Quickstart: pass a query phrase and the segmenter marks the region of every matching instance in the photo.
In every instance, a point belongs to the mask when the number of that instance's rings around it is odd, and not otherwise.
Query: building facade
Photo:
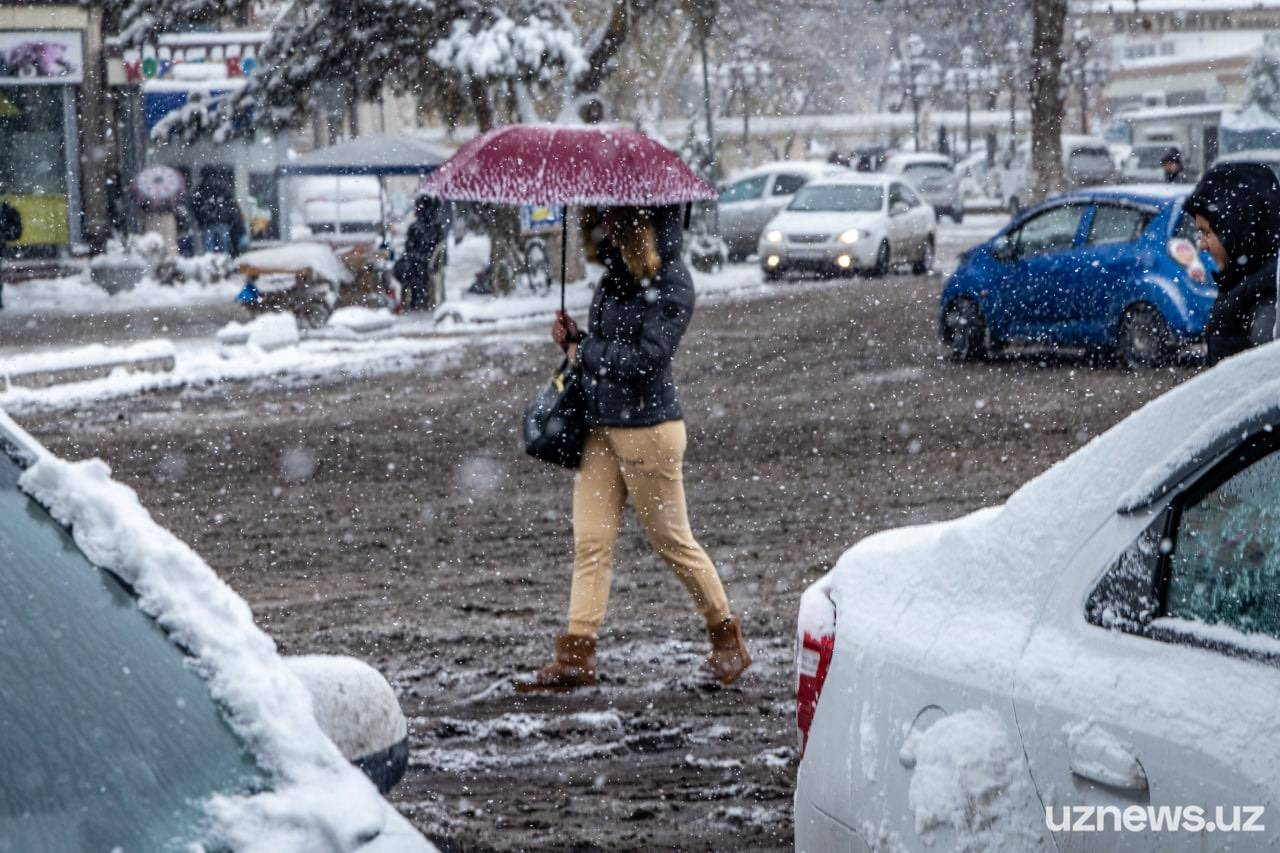
[[[38,268],[55,264],[103,245],[109,233],[108,199],[112,189],[108,158],[103,146],[103,47],[101,10],[90,4],[29,2],[9,2],[0,7],[0,199],[16,207],[23,219],[23,234],[10,250],[21,266]]]

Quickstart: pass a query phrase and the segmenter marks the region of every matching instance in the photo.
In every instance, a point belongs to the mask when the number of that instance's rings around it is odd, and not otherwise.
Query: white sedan
[[[381,675],[357,659],[334,657],[281,658],[271,640],[254,623],[248,606],[188,547],[153,521],[132,490],[113,480],[102,461],[67,462],[51,455],[0,411],[0,684],[0,758],[0,851],[206,850],[357,853],[426,853],[436,850],[380,796],[403,776],[408,758],[406,723],[394,693]]]
[[[884,276],[895,263],[908,262],[919,275],[932,270],[936,240],[934,211],[904,180],[879,175],[851,174],[816,179],[800,189],[787,207],[769,222],[761,236],[758,252],[766,279],[777,279],[792,271],[808,271],[831,275],[851,274],[860,271]]]
[[[802,597],[798,628],[797,724],[804,751],[796,782],[796,850],[1200,851],[1271,850],[1280,843],[1280,786],[1280,668],[1280,429],[1280,343],[1235,357],[1159,398],[1016,492],[1006,503],[956,520],[880,533],[857,544]]]

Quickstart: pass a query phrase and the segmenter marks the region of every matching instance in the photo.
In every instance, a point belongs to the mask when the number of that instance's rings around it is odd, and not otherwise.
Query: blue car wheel
[[[1118,326],[1116,342],[1116,356],[1120,366],[1130,370],[1158,367],[1168,361],[1173,351],[1173,337],[1168,323],[1156,308],[1146,303],[1137,303],[1126,310]]]
[[[952,359],[956,361],[970,361],[983,358],[988,354],[987,328],[985,319],[979,306],[972,298],[961,296],[949,302],[943,314],[941,325],[941,336],[944,343],[949,348]]]

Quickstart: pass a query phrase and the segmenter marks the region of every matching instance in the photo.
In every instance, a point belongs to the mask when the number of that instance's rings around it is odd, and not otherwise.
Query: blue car
[[[957,360],[979,359],[1008,343],[1037,343],[1109,352],[1126,368],[1156,366],[1171,357],[1180,345],[1201,337],[1217,293],[1207,264],[1213,263],[1197,249],[1194,221],[1181,208],[1190,187],[1155,185],[1086,190],[1053,198],[1019,216],[993,238],[961,255],[959,267],[944,286],[940,310],[940,336]]]

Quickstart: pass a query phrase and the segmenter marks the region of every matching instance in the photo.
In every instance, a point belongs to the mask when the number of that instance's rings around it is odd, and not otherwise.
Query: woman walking
[[[583,216],[584,243],[607,269],[590,308],[590,330],[583,334],[569,315],[559,312],[551,333],[570,361],[581,366],[590,429],[574,488],[574,560],[567,633],[556,638],[555,661],[516,686],[521,692],[564,691],[595,684],[597,632],[607,609],[614,547],[625,505],[630,501],[654,550],[681,580],[707,624],[712,649],[702,670],[725,685],[734,681],[752,664],[737,619],[732,614],[716,568],[691,533],[681,473],[687,433],[672,379],[671,361],[692,316],[694,295],[691,277],[681,257],[681,208],[675,206],[656,208],[609,208]]]

